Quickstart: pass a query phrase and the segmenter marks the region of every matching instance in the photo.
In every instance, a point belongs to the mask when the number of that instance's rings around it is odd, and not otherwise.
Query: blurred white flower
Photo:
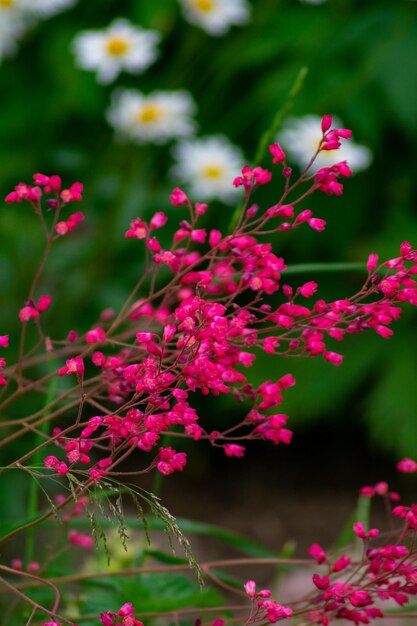
[[[12,54],[16,51],[18,41],[25,31],[27,21],[25,13],[23,9],[21,0],[0,0],[0,60]]]
[[[9,30],[11,36],[15,36],[22,32],[25,24],[25,13],[22,0],[0,0],[0,30],[1,38],[6,37]]]
[[[219,135],[181,142],[174,148],[173,153],[177,162],[172,169],[172,174],[175,179],[180,180],[187,184],[195,198],[199,200],[209,200],[215,198],[231,204],[236,198],[238,191],[233,185],[233,179],[238,176],[244,163],[241,150],[230,143],[226,137]]]
[[[10,56],[16,51],[17,47],[18,35],[13,33],[8,26],[3,25],[5,24],[0,24],[0,61],[4,58]],[[1,19],[1,13],[0,15],[0,21]]]
[[[112,82],[123,71],[135,74],[143,73],[155,60],[158,54],[156,47],[160,39],[159,33],[155,31],[147,31],[137,26],[131,24],[127,19],[115,19],[106,30],[85,31],[78,34],[73,43],[73,50],[75,54],[77,63],[82,69],[97,71],[97,80],[101,83],[106,84]]]
[[[246,0],[180,0],[185,17],[188,21],[202,28],[211,35],[218,36],[224,35],[233,25],[242,25],[248,21],[250,13],[250,6]]]
[[[296,162],[302,169],[306,166],[316,151],[322,138],[321,123],[321,117],[312,115],[299,118],[288,119],[278,137],[279,142],[287,153],[290,161]],[[356,144],[351,140],[341,140],[341,148],[333,150],[320,152],[312,167],[312,171],[316,171],[322,167],[328,167],[345,160],[354,172],[368,167],[372,160],[372,154],[368,147]],[[332,128],[345,128],[338,118],[333,118]]]
[[[57,13],[73,5],[78,0],[0,0],[0,60],[3,58],[12,54],[16,51],[18,41],[25,33],[28,27],[33,26],[38,18],[45,18]]]
[[[49,17],[67,9],[76,4],[77,0],[20,0],[22,6],[34,15],[41,17]]]
[[[119,90],[114,93],[111,106],[107,114],[108,121],[120,135],[141,144],[151,142],[160,144],[168,142],[172,138],[184,137],[193,133],[195,125],[191,117],[195,111],[195,105],[190,93],[183,91],[166,92],[158,91],[145,95],[141,91],[131,90]]]

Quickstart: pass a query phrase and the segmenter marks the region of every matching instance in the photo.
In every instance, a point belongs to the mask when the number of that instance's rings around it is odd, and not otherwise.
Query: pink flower
[[[159,453],[159,459],[160,459],[157,463],[157,468],[162,474],[167,475],[171,474],[175,471],[182,471],[186,463],[186,453],[178,453],[170,447],[166,448],[160,448]]]
[[[85,218],[84,214],[81,212],[76,212],[69,217],[67,221],[61,221],[56,224],[55,229],[59,235],[63,236],[67,234],[73,230],[78,224],[82,222]]]
[[[323,354],[324,359],[328,361],[334,365],[337,366],[341,365],[341,364],[343,360],[343,355],[333,352],[328,351]]]
[[[299,290],[300,293],[303,297],[308,298],[314,295],[315,292],[317,291],[318,285],[315,281],[309,281],[300,287]]]
[[[36,185],[44,186],[45,193],[51,193],[51,191],[58,193],[61,188],[61,178],[57,175],[53,175],[50,177],[38,173],[33,176],[34,181]]]
[[[175,189],[174,187],[173,193],[169,196],[172,204],[175,206],[179,206],[184,205],[189,203],[189,200],[187,196],[180,188],[176,187]]]
[[[68,534],[68,539],[70,543],[77,545],[85,549],[90,549],[94,546],[94,541],[92,537],[83,533],[80,533],[76,530],[70,530]]]
[[[373,253],[371,253],[368,258],[367,265],[367,267],[368,273],[372,273],[375,269],[378,263],[379,259],[378,255]]]
[[[325,115],[322,117],[321,126],[322,132],[325,133],[331,128],[332,122],[332,116],[330,115]]]
[[[311,556],[316,560],[318,564],[321,564],[327,561],[326,553],[324,551],[319,544],[312,544],[308,550],[308,554]]]
[[[87,343],[91,344],[96,343],[105,343],[106,341],[106,336],[105,332],[101,327],[97,327],[97,328],[91,330],[86,333],[86,339]]]
[[[137,332],[136,335],[136,339],[137,343],[145,343],[149,342],[155,337],[154,333],[148,332]]]
[[[226,456],[231,457],[237,457],[239,458],[244,457],[245,447],[235,444],[225,444],[223,447],[225,451]]]
[[[309,226],[313,229],[319,232],[321,232],[325,230],[326,225],[326,221],[322,219],[316,218],[312,218],[308,220],[308,222]]]
[[[397,470],[404,473],[413,473],[417,472],[417,463],[413,460],[409,458],[403,458],[397,465]]]
[[[83,360],[81,356],[77,356],[67,360],[65,366],[59,369],[58,374],[59,376],[76,374],[80,379],[84,374],[84,364]]]
[[[134,607],[133,607],[132,603],[128,602],[130,603],[125,603],[119,610],[117,614],[119,616],[121,616],[134,615],[135,611]]]
[[[140,218],[136,218],[136,219],[132,221],[130,225],[130,229],[125,233],[125,238],[130,238],[145,239],[147,236],[147,227],[146,223],[141,220]]]
[[[98,483],[101,479],[102,478],[106,476],[106,472],[103,470],[97,469],[92,467],[89,471],[89,476],[91,480],[95,483]]]
[[[44,460],[44,464],[46,468],[54,468],[58,465],[59,461],[56,456],[46,456]]]
[[[312,578],[314,584],[318,589],[323,590],[327,589],[330,585],[330,579],[328,576],[324,576],[320,577],[318,574],[314,574]]]
[[[206,213],[208,209],[208,204],[204,203],[197,203],[199,202],[195,203],[196,215],[200,216]]]
[[[162,227],[167,223],[168,219],[166,215],[162,212],[156,212],[150,221],[150,228],[153,229],[158,229]]]
[[[82,199],[83,184],[79,182],[76,182],[71,185],[71,187],[62,191],[60,195],[61,199],[66,203],[69,203],[73,201],[81,201]]]
[[[27,185],[23,183],[19,183],[15,188],[15,190],[7,195],[5,199],[5,202],[10,204],[16,202],[20,203],[24,200],[31,202],[33,204],[38,204],[40,199],[42,195],[42,190],[38,187],[32,187]]]
[[[246,592],[249,597],[255,597],[256,593],[256,585],[255,581],[251,580],[248,580],[244,585],[245,592]]]
[[[203,229],[198,229],[191,231],[191,240],[196,242],[199,243],[204,243],[206,239],[207,235],[206,231]]]
[[[52,299],[49,295],[42,295],[39,299],[37,305],[37,309],[39,313],[42,313],[46,311],[49,307],[51,305]]]
[[[366,532],[364,526],[361,522],[357,522],[353,524],[353,529],[358,538],[365,539],[366,539]]]
[[[39,313],[33,305],[28,305],[24,307],[19,311],[19,318],[22,323],[24,323],[30,320],[31,319],[36,319],[39,317]]]
[[[342,571],[347,568],[350,564],[351,562],[351,558],[344,556],[346,555],[341,555],[338,560],[334,563],[332,569],[334,572],[338,572]]]
[[[280,145],[277,143],[275,143],[269,146],[269,150],[273,156],[273,163],[275,164],[284,161],[286,156]]]
[[[235,187],[244,186],[248,190],[252,189],[253,185],[263,185],[269,183],[272,178],[272,173],[260,167],[256,167],[252,169],[248,166],[244,166],[242,170],[242,176],[234,179],[233,183]]]
[[[2,335],[4,336],[0,336],[0,347],[5,348],[7,348],[9,345],[9,339],[8,335]]]

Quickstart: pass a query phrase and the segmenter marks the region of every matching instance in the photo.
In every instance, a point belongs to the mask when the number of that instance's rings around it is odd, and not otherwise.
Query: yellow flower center
[[[223,173],[223,169],[220,167],[216,165],[208,165],[203,168],[202,173],[206,178],[214,179],[218,179],[222,177]]]
[[[130,43],[125,39],[116,36],[108,39],[106,43],[106,52],[112,56],[122,56],[127,53],[130,47]]]
[[[146,124],[156,122],[161,117],[162,113],[161,108],[156,104],[152,103],[148,103],[143,106],[140,110],[137,115],[137,120],[141,123]]]
[[[0,0],[0,8],[10,8],[14,6],[15,4],[15,0]]]
[[[200,11],[205,13],[209,13],[213,11],[216,7],[216,0],[192,0],[192,6],[196,9]]]

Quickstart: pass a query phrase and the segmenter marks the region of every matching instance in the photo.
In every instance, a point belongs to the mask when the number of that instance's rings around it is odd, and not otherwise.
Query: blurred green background
[[[416,184],[417,3],[407,0],[331,0],[319,6],[292,0],[253,0],[251,22],[216,39],[185,21],[176,0],[103,0],[79,3],[75,7],[33,27],[23,39],[16,54],[0,64],[0,195],[5,196],[19,180],[29,181],[33,172],[60,173],[68,184],[77,179],[85,183],[85,222],[73,236],[57,242],[39,293],[51,293],[55,303],[47,317],[49,334],[61,337],[72,327],[85,332],[103,308],[120,306],[143,268],[142,247],[123,238],[130,219],[169,209],[167,197],[174,184],[167,173],[172,164],[171,147],[116,142],[104,115],[115,86],[132,87],[145,91],[187,89],[196,101],[199,135],[222,133],[242,149],[250,163],[261,135],[270,125],[302,66],[310,69],[291,116],[332,113],[340,117],[357,142],[369,146],[374,156],[371,168],[347,181],[342,199],[317,196],[304,204],[329,223],[324,234],[306,228],[275,238],[275,251],[290,263],[364,260],[372,250],[387,258],[396,257],[401,240],[417,243]],[[297,390],[288,394],[282,409],[291,416],[290,426],[302,437],[304,423],[310,436],[330,427],[336,436],[343,436],[353,418],[369,438],[370,445],[393,456],[414,455],[417,448],[416,315],[406,310],[389,343],[375,335],[351,337],[344,343],[345,365],[337,369],[316,359],[309,361],[282,361],[261,357],[249,377],[255,382],[290,371],[297,375]],[[161,53],[156,63],[139,77],[124,73],[111,86],[98,85],[93,74],[77,69],[69,45],[81,30],[103,28],[120,16],[162,33]],[[42,242],[35,217],[25,205],[3,205],[0,212],[0,266],[1,334],[9,332],[15,346],[18,334],[17,312],[25,298],[35,262],[41,252]],[[293,276],[293,284],[318,278],[321,297],[344,297],[355,292],[364,278],[359,274]],[[213,201],[205,223],[225,227],[233,210]],[[262,195],[265,202],[275,200],[273,187]],[[225,399],[223,409],[233,410]],[[222,414],[216,397],[216,413]]]

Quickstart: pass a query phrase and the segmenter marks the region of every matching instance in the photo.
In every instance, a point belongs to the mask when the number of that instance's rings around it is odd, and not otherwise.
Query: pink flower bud
[[[317,218],[313,218],[308,221],[309,226],[315,230],[320,232],[325,230],[326,225],[326,221],[322,219]]]
[[[169,196],[172,204],[175,206],[179,206],[190,203],[189,202],[187,195],[179,188],[178,187],[174,188],[173,193]]]
[[[255,581],[251,580],[248,580],[244,585],[245,592],[246,592],[249,597],[255,597],[256,593],[256,585]]]
[[[331,127],[332,123],[332,116],[330,115],[324,115],[322,118],[321,124],[321,128],[323,133],[327,132]]]
[[[400,247],[400,253],[403,258],[406,258],[412,251],[412,245],[408,242],[402,242],[401,246]]]
[[[378,263],[379,257],[377,254],[371,253],[368,258],[367,265],[367,267],[368,273],[372,273],[375,269]]]
[[[397,470],[404,473],[413,473],[417,472],[417,463],[413,460],[409,458],[403,458],[397,465]]]
[[[39,299],[37,305],[37,309],[39,313],[42,313],[46,311],[49,307],[52,301],[52,298],[48,295],[42,295]]]
[[[314,558],[317,562],[319,564],[325,563],[327,559],[326,554],[319,544],[312,544],[308,550],[308,554]]]
[[[300,287],[299,290],[300,293],[303,297],[308,298],[314,295],[315,292],[317,291],[318,285],[315,281],[309,281]]]
[[[223,447],[227,456],[230,457],[242,457],[244,456],[245,448],[242,446],[235,444],[225,444]]]
[[[269,146],[269,150],[273,156],[273,163],[275,164],[284,161],[286,156],[280,145],[277,143],[275,143]]]
[[[197,203],[195,204],[196,214],[199,216],[203,215],[208,209],[208,205],[205,203]]]

